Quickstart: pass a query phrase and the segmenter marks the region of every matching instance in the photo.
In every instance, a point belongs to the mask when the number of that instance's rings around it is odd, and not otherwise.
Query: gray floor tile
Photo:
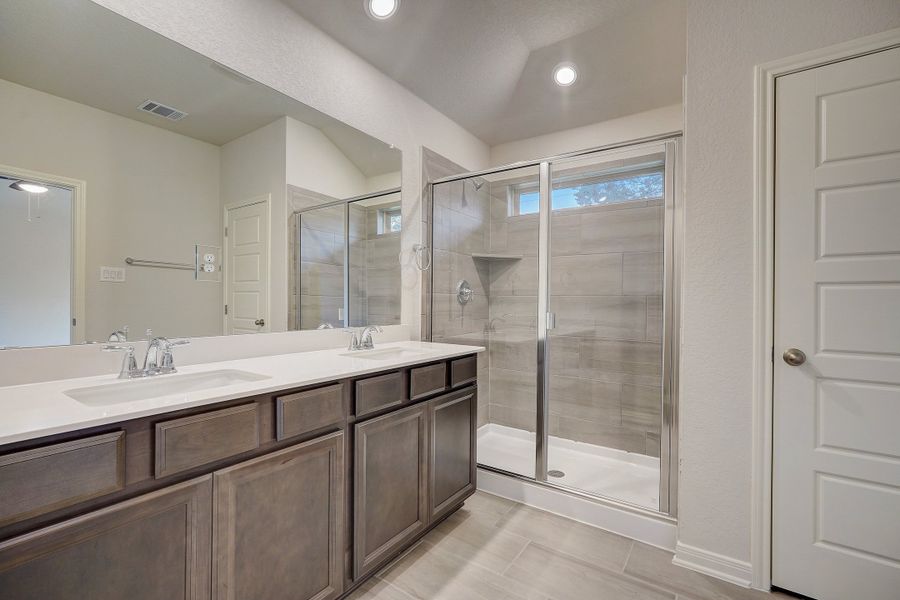
[[[494,524],[479,515],[474,515],[457,512],[434,529],[427,537],[427,541],[435,547],[470,561],[478,565],[501,574],[522,551],[529,542],[528,539],[492,526]]]
[[[506,572],[507,576],[525,585],[545,593],[555,600],[626,600],[674,600],[675,595],[645,586],[616,572],[601,569],[569,556],[558,553],[539,545],[533,544],[527,547]]]
[[[624,567],[632,542],[631,540],[560,516],[520,504],[515,506],[496,525],[505,531],[525,537],[545,546],[578,558],[590,564],[614,570],[620,570]]]
[[[672,564],[672,553],[636,541],[625,567],[625,573],[658,586],[675,592],[684,600],[776,600],[788,597],[780,594],[769,594],[740,587]]]
[[[419,600],[545,600],[547,596],[531,587],[479,566],[468,560],[438,548],[425,541],[399,561],[395,563],[378,576]]]
[[[414,598],[391,584],[377,577],[373,577],[365,583],[346,599],[349,600],[414,600]]]

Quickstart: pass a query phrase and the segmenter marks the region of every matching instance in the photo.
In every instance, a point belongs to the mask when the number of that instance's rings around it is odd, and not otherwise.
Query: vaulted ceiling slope
[[[685,60],[685,0],[401,0],[399,11],[387,21],[375,21],[366,15],[363,0],[281,0],[296,12],[490,145],[494,145],[611,119],[680,102]],[[578,68],[578,80],[572,87],[560,88],[552,82],[552,69],[561,62],[574,62]]]

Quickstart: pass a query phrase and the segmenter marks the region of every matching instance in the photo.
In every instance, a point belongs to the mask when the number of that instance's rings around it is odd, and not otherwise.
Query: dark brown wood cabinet
[[[428,523],[427,504],[427,425],[427,404],[416,405],[356,424],[354,428],[355,457],[354,474],[354,578],[358,579],[374,569],[426,528]]]
[[[457,508],[475,489],[476,361],[469,357],[414,365],[316,385],[237,399],[0,446],[0,599],[5,600],[164,600],[252,600],[259,599],[334,600],[345,595]]]
[[[5,600],[66,600],[86,598],[93,600],[198,600],[210,597],[210,572],[211,477],[206,476],[140,496],[10,540],[0,543],[0,596]]]
[[[216,472],[214,476],[213,597],[217,600],[288,598],[299,600],[329,600],[339,597],[343,590],[344,433],[338,432],[259,457]]]
[[[470,389],[436,398],[428,402],[429,449],[428,454],[429,501],[429,520],[433,521],[450,512],[474,492],[476,485],[476,417],[477,405],[475,388]]]

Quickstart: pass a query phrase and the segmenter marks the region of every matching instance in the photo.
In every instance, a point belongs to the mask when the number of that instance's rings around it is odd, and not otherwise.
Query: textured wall
[[[750,559],[750,530],[753,304],[753,67],[766,62],[900,26],[900,2],[893,0],[690,0],[688,4],[687,67],[685,102],[686,184],[680,418],[679,542],[743,561]]]

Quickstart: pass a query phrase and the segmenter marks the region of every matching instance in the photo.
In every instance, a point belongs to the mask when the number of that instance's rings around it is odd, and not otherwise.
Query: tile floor
[[[549,513],[479,491],[458,511],[424,537],[417,545],[386,567],[351,596],[351,600],[738,600],[787,600],[788,596],[748,590],[672,565],[671,553]]]
[[[571,440],[553,436],[549,436],[549,469],[560,471],[565,475],[552,478],[552,482],[558,484],[654,510],[659,510],[659,459],[648,456]],[[535,433],[491,423],[480,427],[478,431],[478,462],[482,464],[528,476],[534,476]]]

